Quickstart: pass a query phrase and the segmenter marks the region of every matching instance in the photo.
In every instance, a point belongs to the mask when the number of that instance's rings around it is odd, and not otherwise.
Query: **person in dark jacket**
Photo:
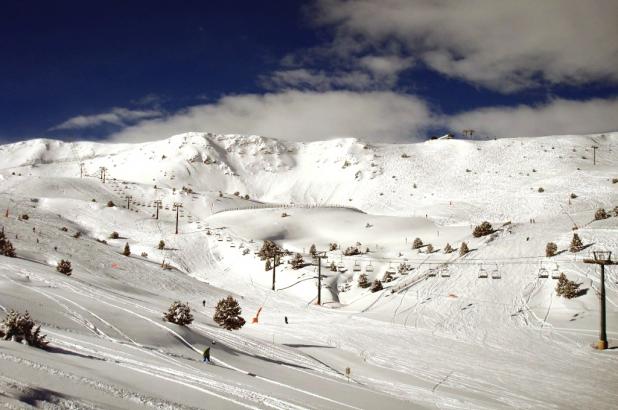
[[[209,363],[211,363],[210,354],[210,347],[208,347],[204,350],[203,355],[203,361]]]

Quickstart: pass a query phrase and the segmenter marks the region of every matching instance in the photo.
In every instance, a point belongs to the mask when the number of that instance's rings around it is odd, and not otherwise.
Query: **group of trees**
[[[242,310],[238,302],[232,296],[228,296],[217,303],[213,320],[220,326],[228,330],[238,330],[246,323],[244,318],[241,316]],[[180,326],[185,326],[189,325],[193,322],[194,318],[188,303],[184,303],[179,301],[174,301],[163,315],[163,319],[168,322],[176,324]]]
[[[11,242],[7,239],[3,228],[1,232],[0,230],[0,253],[4,256],[11,257],[15,257],[16,253],[14,248]]]
[[[39,348],[45,348],[48,344],[46,336],[41,334],[40,325],[36,326],[29,313],[26,310],[25,314],[21,314],[11,309],[0,325],[0,338],[4,340],[11,340],[20,343],[25,343],[31,346]]]
[[[582,291],[578,288],[582,285],[579,283],[577,283],[568,279],[564,273],[561,273],[556,286],[556,294],[565,298],[570,299],[578,296]]]

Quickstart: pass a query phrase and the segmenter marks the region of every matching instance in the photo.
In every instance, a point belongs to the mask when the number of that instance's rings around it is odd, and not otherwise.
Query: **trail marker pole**
[[[596,150],[600,147],[596,146],[592,146],[593,152],[593,165],[596,165]]]
[[[600,289],[599,293],[600,301],[600,332],[599,339],[597,343],[597,350],[604,350],[608,348],[608,344],[606,330],[606,307],[605,284],[605,265],[618,265],[618,262],[611,261],[611,252],[607,251],[593,251],[594,259],[584,259],[584,263],[591,264],[596,264],[601,266],[600,283]]]

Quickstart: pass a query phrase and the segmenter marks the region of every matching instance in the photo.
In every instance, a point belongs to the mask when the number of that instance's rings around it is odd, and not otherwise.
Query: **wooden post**
[[[273,257],[272,276],[272,290],[275,291],[276,273],[276,267],[277,257],[278,253],[276,251]]]
[[[318,257],[317,255],[318,261],[318,280],[317,299],[317,304],[320,305],[321,305],[321,283],[322,279],[321,270],[321,260],[322,256],[320,254]]]
[[[592,146],[593,150],[593,165],[596,165],[596,151],[598,148],[598,146]]]
[[[156,217],[157,221],[159,217],[159,210],[162,203],[162,201],[160,200],[155,200],[154,202],[156,209]]]
[[[603,350],[608,348],[608,344],[606,330],[606,307],[605,284],[605,265],[618,265],[618,262],[611,261],[611,252],[593,252],[595,255],[594,259],[584,259],[584,263],[591,264],[596,264],[601,266],[600,283],[599,298],[600,296],[600,326],[599,339],[597,343],[597,349]]]

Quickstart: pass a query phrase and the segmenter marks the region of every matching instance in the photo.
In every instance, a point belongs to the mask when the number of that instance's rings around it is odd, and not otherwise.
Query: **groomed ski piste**
[[[595,250],[610,250],[618,257],[618,217],[612,212],[618,201],[618,134],[513,138],[485,141],[442,139],[403,145],[366,143],[352,138],[298,144],[255,136],[186,133],[157,142],[121,144],[35,140],[0,146],[0,222],[18,257],[0,257],[0,317],[11,309],[30,313],[50,342],[47,351],[8,341],[0,341],[0,402],[11,408],[154,408],[399,409],[422,408],[615,408],[618,398],[618,284],[618,266],[606,269],[608,350],[597,351],[599,312],[599,267],[582,262]],[[216,303],[229,294],[238,300],[247,323],[238,331],[226,331],[212,320]],[[272,292],[272,274],[256,254],[267,238],[291,252],[276,269],[276,290]],[[188,301],[196,320],[187,327],[162,321],[163,314],[174,300]],[[582,284],[583,295],[570,300],[555,295],[558,272]],[[308,252],[312,244],[327,257],[322,260],[321,307],[317,302],[318,268]],[[392,277],[377,293],[357,285],[359,276],[382,280],[388,270]],[[492,224],[494,233],[475,239],[471,230],[485,220]],[[69,277],[55,271],[58,260],[70,259],[74,273]],[[585,249],[574,253],[568,250],[574,231],[582,238]],[[296,270],[288,263],[296,252],[302,253],[306,265]],[[558,245],[558,255],[545,258],[545,245],[551,241]],[[211,347],[212,366],[201,362],[204,348]],[[596,209],[605,208],[612,217],[595,221]],[[353,245],[359,248],[361,255],[345,256],[341,251]],[[179,234],[175,234],[175,203],[183,206],[178,210]],[[460,257],[458,247],[465,241],[471,252]],[[413,239],[420,238],[425,246],[412,250]],[[162,201],[158,219],[154,219],[156,201]],[[121,254],[127,242],[132,255]],[[444,253],[447,242],[456,250]],[[592,145],[598,146],[594,165]]]

